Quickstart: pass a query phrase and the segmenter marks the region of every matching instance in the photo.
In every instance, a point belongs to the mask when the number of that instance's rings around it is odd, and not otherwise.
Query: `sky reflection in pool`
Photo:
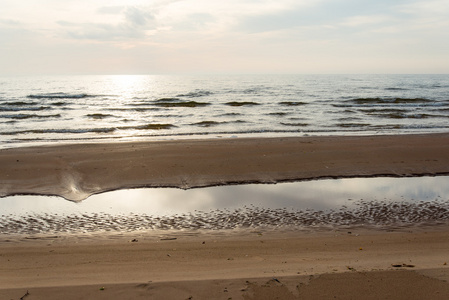
[[[106,213],[110,215],[121,215],[131,213],[153,215],[169,215],[196,212],[227,209],[231,210],[248,206],[277,209],[281,208],[321,210],[338,209],[344,206],[350,206],[362,199],[366,201],[449,201],[449,176],[438,176],[440,177],[378,178],[335,179],[275,184],[259,184],[213,187],[187,190],[164,188],[121,190],[92,196],[86,200],[79,203],[74,203],[55,197],[33,196],[17,196],[0,199],[2,215],[57,214],[90,213]]]

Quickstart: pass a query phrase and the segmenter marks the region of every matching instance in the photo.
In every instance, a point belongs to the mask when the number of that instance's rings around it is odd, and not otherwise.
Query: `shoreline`
[[[387,176],[397,177],[449,175],[449,133],[435,134],[390,135],[372,136],[331,136],[225,139],[216,139],[90,144],[80,144],[0,149],[0,197],[22,194],[47,195],[58,196],[74,201],[80,201],[93,194],[120,189],[154,187],[174,187],[186,189],[190,188],[223,185],[254,183],[271,183],[332,178],[371,177]]]

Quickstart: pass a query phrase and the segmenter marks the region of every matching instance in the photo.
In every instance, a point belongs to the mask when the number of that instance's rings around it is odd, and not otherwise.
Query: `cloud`
[[[154,29],[154,16],[149,12],[137,7],[117,7],[103,7],[99,10],[103,13],[112,14],[119,14],[122,16],[121,21],[115,24],[111,23],[80,23],[64,21],[59,21],[56,23],[65,28],[64,35],[71,38],[80,39],[99,41],[107,41],[137,39],[141,39],[147,36],[148,30]]]
[[[0,19],[0,23],[1,25],[5,25],[9,27],[10,26],[16,26],[21,25],[21,22],[17,21],[18,20],[8,19]]]
[[[393,20],[390,16],[384,15],[366,15],[362,16],[353,16],[346,19],[342,22],[339,24],[343,26],[353,27],[357,27],[369,25],[374,25],[383,24],[387,22],[389,22]]]
[[[447,60],[449,33],[449,2],[445,0],[312,0],[128,0],[41,0],[2,0],[2,8],[0,12],[0,64],[10,64],[10,69],[27,58],[29,69],[38,62],[58,70],[55,57],[59,57],[58,62],[80,71],[83,67],[90,71],[120,72],[120,68],[129,73],[134,69],[139,72],[213,71],[264,72],[317,72],[347,72],[351,70],[383,72],[397,67],[397,72],[401,72],[403,66],[407,66],[407,72],[413,69],[449,68]],[[71,61],[74,56],[78,57],[77,63],[69,65],[62,62]]]
[[[147,25],[148,21],[154,20],[154,16],[150,13],[136,7],[127,7],[124,12],[124,13],[127,23],[131,25],[136,27],[140,26],[144,26]]]
[[[429,0],[427,1],[421,1],[405,4],[398,6],[398,10],[407,20],[409,30],[420,31],[425,31],[430,34],[438,33],[447,36],[449,32],[449,2],[445,0]]]
[[[67,36],[77,39],[85,39],[89,40],[102,41],[115,40],[121,38],[130,39],[141,38],[145,36],[144,32],[140,30],[137,30],[133,27],[128,26],[125,24],[114,25],[106,24],[89,23],[81,24],[66,23],[60,22],[59,24],[64,26],[73,28],[74,29],[69,29],[66,33]]]
[[[22,46],[26,44],[26,40],[35,38],[33,32],[27,29],[26,28],[23,23],[15,20],[9,19],[0,19],[0,37],[1,35],[0,44],[1,46],[9,49],[14,49],[14,47],[18,45]]]
[[[110,14],[114,15],[119,14],[124,10],[125,6],[104,6],[97,9],[96,12],[102,14]]]
[[[449,12],[449,2],[445,0],[429,0],[425,1],[417,1],[410,3],[405,3],[398,6],[399,10],[405,13],[416,15],[439,16],[437,17],[446,16]]]
[[[172,31],[186,32],[187,31],[191,32],[195,32],[203,34],[209,31],[215,27],[217,23],[217,18],[210,14],[206,13],[192,13],[194,14],[187,15],[183,18],[179,20],[175,23],[171,23],[170,27]]]

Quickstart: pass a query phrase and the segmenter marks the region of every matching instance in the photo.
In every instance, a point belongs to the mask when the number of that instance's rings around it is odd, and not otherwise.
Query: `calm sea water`
[[[282,136],[323,135],[386,134],[446,132],[449,128],[449,75],[320,75],[162,76],[63,76],[41,77],[0,77],[0,148],[60,142],[66,143],[130,140],[233,137],[248,136]]]

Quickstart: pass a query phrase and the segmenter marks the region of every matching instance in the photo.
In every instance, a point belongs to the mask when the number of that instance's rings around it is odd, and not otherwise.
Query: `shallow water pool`
[[[371,178],[334,179],[274,184],[256,184],[212,187],[186,190],[167,188],[121,190],[95,195],[79,203],[70,202],[58,197],[32,196],[14,196],[1,199],[0,228],[2,234],[27,233],[121,231],[172,229],[231,229],[245,227],[279,227],[283,226],[298,227],[357,225],[394,226],[424,223],[443,223],[449,221],[449,176],[430,177],[389,178],[385,177]]]

